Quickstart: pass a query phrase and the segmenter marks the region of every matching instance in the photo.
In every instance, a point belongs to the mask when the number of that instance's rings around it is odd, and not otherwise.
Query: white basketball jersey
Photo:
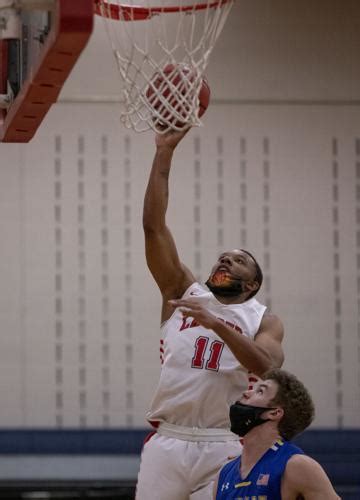
[[[150,423],[163,422],[189,427],[210,428],[229,428],[229,406],[238,399],[248,387],[248,370],[243,367],[220,337],[214,332],[199,325],[191,318],[183,318],[181,311],[177,308],[173,314],[161,327],[161,349],[163,362],[158,386],[147,416]],[[250,339],[254,339],[266,308],[254,298],[240,304],[225,305],[219,302],[209,290],[198,283],[193,283],[184,294],[183,298],[193,297],[204,302],[210,312],[243,335]]]

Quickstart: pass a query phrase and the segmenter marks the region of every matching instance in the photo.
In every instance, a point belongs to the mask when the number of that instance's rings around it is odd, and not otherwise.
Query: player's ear
[[[268,418],[271,420],[281,420],[284,414],[284,410],[282,408],[278,407],[271,410],[268,414]]]
[[[254,280],[249,280],[251,281],[247,281],[245,285],[248,292],[253,292],[259,289],[259,284],[258,282]]]

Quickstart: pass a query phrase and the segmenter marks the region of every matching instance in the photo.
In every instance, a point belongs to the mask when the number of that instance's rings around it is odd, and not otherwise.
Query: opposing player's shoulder
[[[293,485],[297,485],[310,484],[317,481],[325,475],[325,471],[317,461],[310,457],[306,455],[302,454],[295,454],[288,460],[285,472],[285,476],[286,481]]]
[[[283,479],[283,486],[285,491],[291,493],[289,497],[301,494],[306,498],[311,498],[322,500],[340,500],[340,499],[333,488],[329,479],[326,473],[322,467],[317,461],[306,455],[300,454],[295,454],[288,460]]]
[[[291,456],[287,463],[286,472],[298,474],[300,470],[304,472],[313,467],[322,467],[316,461],[309,456],[301,453],[298,453]]]

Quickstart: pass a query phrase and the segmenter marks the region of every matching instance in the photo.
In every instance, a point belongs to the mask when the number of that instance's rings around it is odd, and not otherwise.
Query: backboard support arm
[[[56,101],[64,83],[91,35],[93,27],[93,0],[54,0],[54,5],[50,30],[41,46],[41,52],[37,60],[33,63],[27,76],[12,103],[12,96],[7,91],[7,63],[6,61],[8,44],[12,40],[0,39],[0,57],[6,64],[0,68],[0,94],[2,94],[3,109],[0,108],[0,142],[29,142],[33,136],[52,105]],[[30,4],[39,6],[41,2],[28,1],[22,0],[29,8]],[[45,10],[49,8],[50,2],[45,2],[47,6]],[[11,105],[8,107],[9,99]]]

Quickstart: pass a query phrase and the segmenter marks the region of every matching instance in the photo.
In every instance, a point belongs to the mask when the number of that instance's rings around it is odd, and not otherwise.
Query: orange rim
[[[149,19],[154,15],[161,13],[171,13],[195,11],[204,10],[210,8],[216,8],[234,0],[216,0],[210,3],[201,3],[193,5],[183,6],[171,6],[167,7],[161,6],[148,7],[127,5],[118,5],[109,3],[102,0],[94,0],[94,10],[97,15],[114,20],[128,21],[143,20]]]

